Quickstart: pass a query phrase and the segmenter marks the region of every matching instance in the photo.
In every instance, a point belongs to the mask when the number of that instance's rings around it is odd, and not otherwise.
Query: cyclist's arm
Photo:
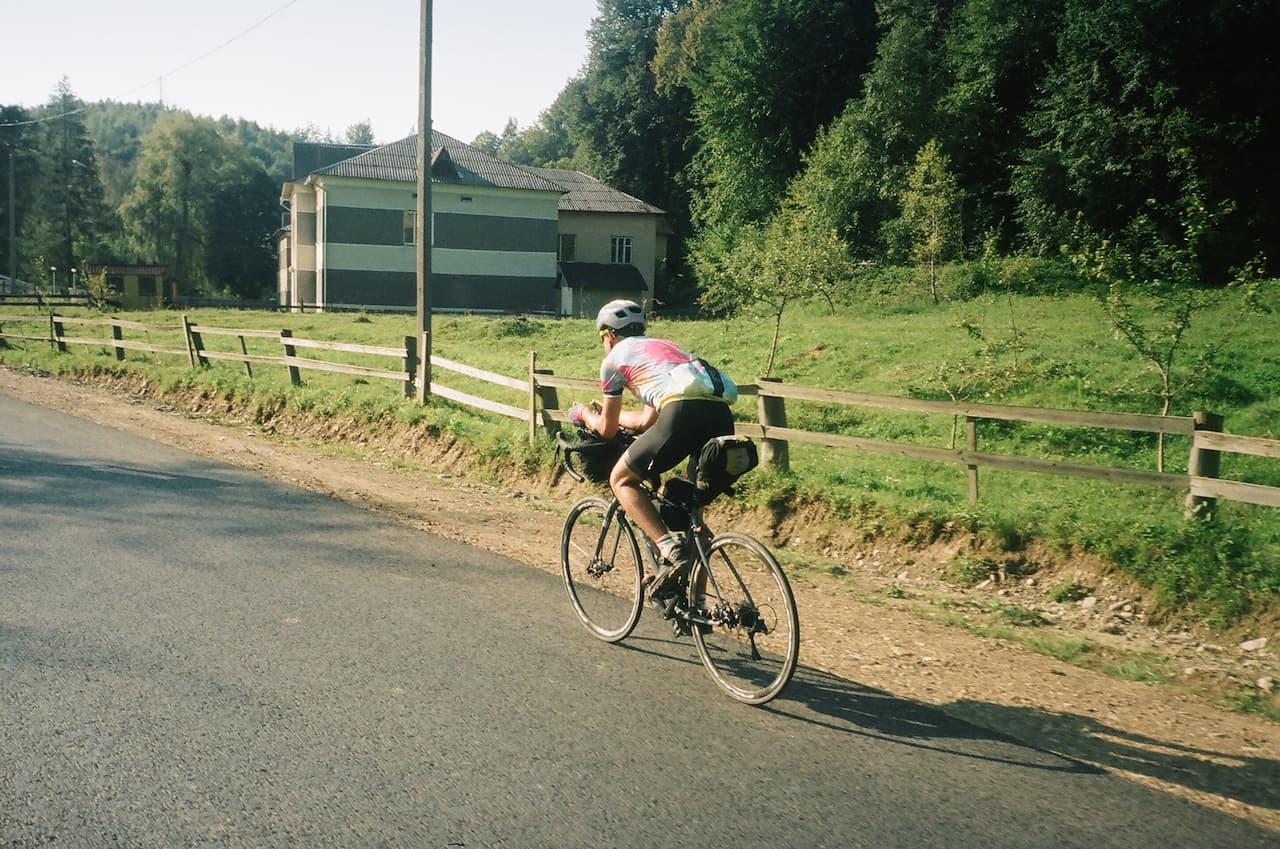
[[[647,404],[641,410],[622,410],[622,396],[604,396],[599,414],[590,411],[584,412],[584,422],[591,429],[604,438],[611,438],[617,431],[619,426],[638,431],[647,430],[657,420],[657,410]]]

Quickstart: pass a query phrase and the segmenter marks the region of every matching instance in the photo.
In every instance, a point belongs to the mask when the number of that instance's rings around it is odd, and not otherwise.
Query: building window
[[[632,238],[623,236],[610,236],[610,262],[628,264],[632,263]]]
[[[558,260],[563,261],[574,261],[576,257],[576,236],[573,234],[561,234],[559,237]]]
[[[124,287],[123,277],[119,276],[111,275],[106,277],[106,291],[110,294],[119,295],[123,293]]]
[[[416,211],[404,211],[403,216],[403,229],[404,227],[403,242],[404,245],[412,245],[416,244]]]

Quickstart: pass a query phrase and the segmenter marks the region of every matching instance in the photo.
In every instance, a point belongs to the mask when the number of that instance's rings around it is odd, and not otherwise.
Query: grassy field
[[[983,469],[979,505],[968,504],[964,468],[793,444],[790,474],[752,474],[738,497],[773,507],[816,503],[869,538],[884,533],[926,540],[944,526],[973,529],[1007,552],[1037,541],[1060,549],[1092,552],[1156,589],[1164,603],[1222,626],[1280,596],[1280,510],[1223,502],[1207,521],[1185,521],[1181,492]],[[838,305],[801,304],[784,315],[782,338],[771,376],[792,383],[887,395],[1089,410],[1159,413],[1156,376],[1112,331],[1099,302],[1083,294],[982,296],[940,304],[899,298],[870,298]],[[129,352],[123,364],[104,348],[73,346],[67,354],[30,341],[0,348],[0,362],[66,373],[141,370],[167,387],[197,386],[271,406],[285,405],[326,415],[392,417],[439,429],[472,443],[484,464],[515,463],[530,467],[551,462],[549,449],[531,450],[524,443],[524,425],[438,402],[424,409],[400,398],[400,385],[388,381],[304,372],[305,386],[291,387],[283,366],[255,365],[251,380],[237,364],[216,362],[206,370],[191,370],[185,357]],[[1203,410],[1223,414],[1227,432],[1280,439],[1280,351],[1274,328],[1280,298],[1273,283],[1263,295],[1264,311],[1240,317],[1239,304],[1229,299],[1198,317],[1186,339],[1187,361],[1231,330],[1231,338],[1210,375],[1178,396],[1172,414]],[[516,378],[526,378],[530,352],[536,350],[538,366],[566,376],[592,377],[602,354],[589,320],[436,315],[432,324],[434,354]],[[1155,470],[1156,438],[1149,434],[984,422],[980,436],[981,450]],[[197,325],[293,331],[294,336],[395,347],[413,329],[413,316],[345,314],[312,315],[196,310],[186,314]],[[789,426],[947,448],[954,437],[952,418],[788,401]],[[772,321],[659,319],[652,328],[714,362],[744,384],[756,379],[767,361]],[[1223,477],[1280,487],[1280,461],[1230,456],[1223,459]],[[437,369],[435,381],[521,407],[527,402],[521,393],[473,382]],[[1189,440],[1170,437],[1166,445],[1166,472],[1185,472]],[[137,313],[118,317],[154,325],[177,325],[176,313]],[[399,364],[351,354],[326,356],[390,369]],[[277,340],[250,340],[249,351],[279,356]],[[150,342],[181,347],[181,333],[153,332]],[[235,340],[208,337],[209,346],[231,351]],[[738,416],[754,421],[754,403],[739,402]],[[104,328],[67,328],[74,335],[105,335]],[[29,332],[6,323],[5,332]]]

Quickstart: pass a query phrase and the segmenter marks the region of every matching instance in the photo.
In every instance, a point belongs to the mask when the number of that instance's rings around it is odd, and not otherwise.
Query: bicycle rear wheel
[[[724,692],[743,703],[758,705],[773,699],[785,688],[795,671],[799,650],[799,623],[794,598],[782,568],[764,545],[747,535],[732,532],[719,535],[712,542],[707,553],[707,565],[697,560],[689,585],[689,599],[694,618],[692,635],[707,672]]]
[[[597,637],[608,642],[618,642],[629,635],[638,621],[642,610],[641,584],[643,575],[641,551],[634,531],[623,515],[616,511],[610,512],[611,503],[597,496],[582,500],[570,510],[563,529],[561,545],[561,565],[566,588],[577,615],[586,628]]]

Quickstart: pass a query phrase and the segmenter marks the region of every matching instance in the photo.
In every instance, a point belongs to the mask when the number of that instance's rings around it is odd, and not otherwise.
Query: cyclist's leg
[[[670,532],[653,504],[640,488],[642,481],[655,479],[697,453],[710,438],[733,432],[733,419],[727,404],[717,401],[697,400],[671,402],[662,408],[654,425],[634,441],[614,468],[610,481],[613,492],[629,515],[654,541]]]
[[[711,438],[733,430],[732,415],[726,404],[718,401],[691,399],[672,402],[662,408],[654,425],[631,445],[615,469],[615,494],[625,506],[639,510],[636,521],[654,541],[663,540],[667,545],[650,591],[654,597],[670,596],[672,590],[688,572],[689,561],[675,546],[675,542],[657,510],[639,487],[639,481],[655,478],[692,456]],[[672,615],[671,605],[667,605],[667,616]]]
[[[656,508],[640,487],[645,479],[629,466],[624,455],[614,467],[610,477],[610,487],[629,519],[635,524],[652,540],[657,540],[668,532]]]

